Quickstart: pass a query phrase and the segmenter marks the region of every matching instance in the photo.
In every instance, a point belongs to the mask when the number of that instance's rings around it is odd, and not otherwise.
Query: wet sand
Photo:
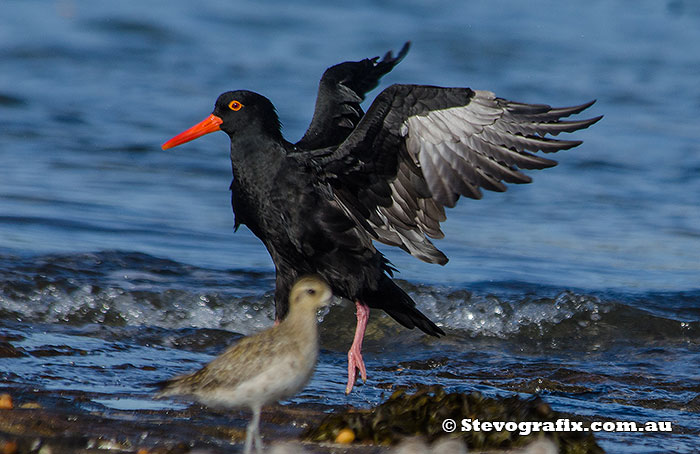
[[[92,411],[79,408],[78,402],[90,399],[85,393],[71,394],[61,392],[54,396],[38,394],[31,401],[14,392],[14,408],[0,410],[0,454],[21,454],[35,452],[42,454],[85,453],[101,453],[176,454],[194,451],[216,454],[242,451],[246,427],[250,414],[244,411],[220,413],[195,404],[183,410],[116,410]],[[321,422],[326,408],[274,405],[263,410],[261,427],[266,449],[278,442],[297,441],[299,434],[311,424]],[[304,443],[304,449],[311,453],[381,453],[389,451],[387,447],[359,446],[333,446],[315,443]],[[11,392],[5,388],[0,393]]]
[[[0,454],[26,454],[100,453],[173,454],[195,453],[220,454],[242,451],[246,425],[251,417],[248,411],[219,412],[195,403],[181,410],[132,410],[98,409],[94,401],[108,396],[79,392],[0,389],[0,394],[10,394],[12,408],[0,409]],[[356,442],[351,445],[300,441],[300,436],[310,428],[317,428],[329,414],[336,416],[349,408],[303,405],[271,405],[262,410],[261,429],[265,445],[265,452],[271,452],[276,445],[297,443],[282,452],[305,452],[311,454],[367,453],[372,454],[397,452],[397,448]],[[143,399],[143,396],[120,396],[126,402],[130,399]],[[473,452],[530,452],[526,451],[468,451]]]

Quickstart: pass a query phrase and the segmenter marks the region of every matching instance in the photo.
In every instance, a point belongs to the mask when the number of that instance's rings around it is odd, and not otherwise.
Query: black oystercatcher
[[[261,407],[292,396],[298,392],[308,383],[315,367],[319,351],[316,309],[328,304],[332,296],[329,286],[317,276],[306,276],[296,282],[291,290],[288,303],[288,316],[276,326],[241,340],[197,372],[177,377],[156,384],[160,389],[156,397],[177,396],[191,396],[209,406],[223,408],[249,407],[254,414],[247,429],[244,453],[249,454],[254,440],[257,452],[261,452],[262,444],[259,429]]]
[[[355,336],[349,355],[347,393],[352,389],[358,369],[365,381],[367,377],[360,350],[371,307],[382,309],[403,326],[437,336],[445,333],[417,309],[413,300],[391,280],[393,268],[373,244],[373,240],[401,248],[424,262],[446,264],[447,258],[430,240],[444,237],[439,224],[445,220],[445,207],[454,207],[460,195],[480,199],[482,189],[506,191],[505,183],[528,183],[532,180],[519,169],[540,169],[554,166],[557,162],[531,153],[538,151],[549,153],[575,147],[582,142],[547,137],[588,127],[602,117],[573,121],[560,120],[588,108],[594,101],[577,106],[560,108],[507,101],[488,91],[419,85],[392,85],[378,95],[365,114],[360,105],[368,91],[406,55],[408,42],[394,59],[390,51],[383,57],[338,64],[326,70],[320,82],[312,123],[301,140],[294,144],[284,139],[274,105],[262,95],[242,90],[223,93],[216,101],[213,113],[200,123],[167,141],[161,148],[168,149],[215,131],[222,130],[230,136],[233,179],[231,187],[236,228],[244,223],[265,245],[276,267],[276,320],[283,320],[288,310],[287,298],[292,284],[300,275],[318,273],[329,282],[336,295],[355,301],[358,316]]]

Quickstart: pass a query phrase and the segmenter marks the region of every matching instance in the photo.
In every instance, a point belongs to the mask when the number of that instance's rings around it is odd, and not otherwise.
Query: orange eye
[[[232,100],[228,105],[229,108],[234,111],[239,111],[243,106],[239,101],[235,100]]]

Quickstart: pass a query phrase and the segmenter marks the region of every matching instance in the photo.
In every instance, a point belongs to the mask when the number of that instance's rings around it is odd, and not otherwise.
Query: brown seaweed
[[[522,436],[519,431],[489,431],[461,430],[461,420],[481,421],[546,422],[554,423],[559,419],[568,417],[552,410],[550,406],[538,397],[523,399],[516,396],[496,399],[486,397],[477,392],[467,393],[447,393],[441,386],[426,386],[411,395],[400,389],[393,393],[387,401],[371,409],[353,409],[328,415],[318,426],[307,429],[302,435],[303,439],[315,442],[334,441],[342,429],[351,429],[355,434],[355,443],[393,445],[408,437],[420,436],[432,441],[447,435],[463,439],[469,450],[511,449],[524,446],[541,437],[546,437],[553,441],[561,454],[599,454],[604,452],[598,445],[590,432],[534,432]],[[455,420],[457,427],[453,433],[447,433],[443,428],[443,422],[447,419]]]

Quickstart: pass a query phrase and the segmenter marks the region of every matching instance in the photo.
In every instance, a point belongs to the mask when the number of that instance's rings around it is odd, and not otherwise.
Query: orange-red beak
[[[177,146],[195,139],[209,133],[215,132],[220,130],[220,126],[223,121],[221,118],[213,114],[212,114],[204,120],[170,139],[162,145],[162,149],[166,150]]]

